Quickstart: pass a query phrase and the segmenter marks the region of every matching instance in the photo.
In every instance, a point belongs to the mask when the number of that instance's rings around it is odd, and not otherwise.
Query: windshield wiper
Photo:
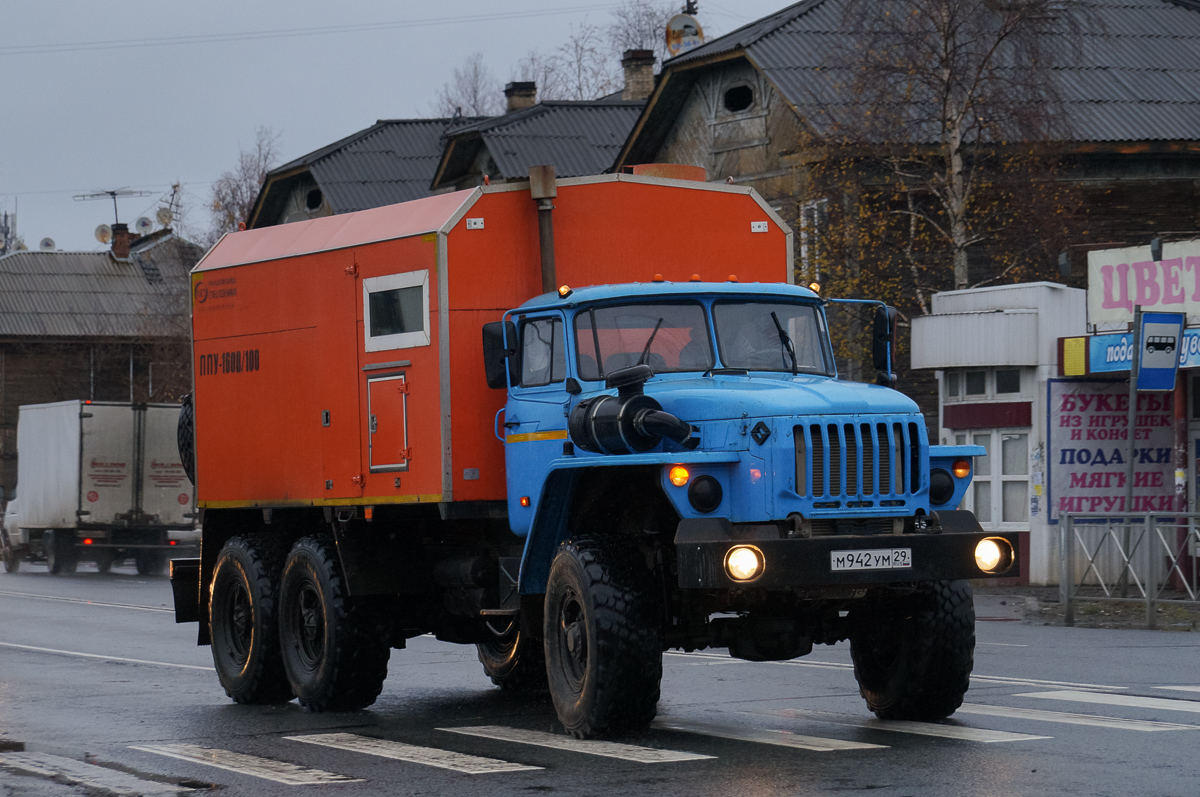
[[[796,376],[798,372],[797,365],[797,360],[792,341],[778,319],[776,312],[772,311],[770,315],[778,332],[779,339],[784,348],[785,352],[789,355],[791,362],[792,374]]]
[[[647,341],[639,359],[636,364],[639,365],[644,365],[655,337],[665,319],[660,317]]]

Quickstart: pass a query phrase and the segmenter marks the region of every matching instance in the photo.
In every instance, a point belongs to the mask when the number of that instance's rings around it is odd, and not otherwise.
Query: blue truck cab
[[[507,389],[507,401],[495,424],[505,447],[509,525],[524,542],[518,580],[526,647],[541,648],[556,709],[568,730],[584,736],[639,726],[657,701],[662,649],[724,647],[735,657],[757,661],[789,659],[810,653],[813,644],[850,640],[860,692],[881,718],[941,719],[960,706],[971,668],[974,620],[969,579],[1017,575],[1017,535],[984,533],[970,513],[956,509],[965,493],[978,447],[932,445],[917,404],[891,387],[838,380],[822,297],[794,284],[657,282],[561,289],[530,300],[483,330],[489,386]],[[888,383],[893,328],[881,307],[884,358],[875,358]]]

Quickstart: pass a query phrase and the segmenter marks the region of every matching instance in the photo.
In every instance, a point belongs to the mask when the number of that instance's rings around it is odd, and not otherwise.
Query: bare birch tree
[[[263,126],[256,129],[254,146],[248,150],[239,147],[238,164],[231,170],[224,172],[213,185],[209,205],[211,216],[211,243],[224,233],[238,230],[239,224],[247,222],[266,175],[278,162],[279,134],[269,127]]]
[[[435,103],[435,112],[442,117],[452,117],[456,115],[473,116],[492,116],[503,112],[504,107],[500,85],[488,67],[481,52],[477,51],[468,56],[460,66],[454,68],[452,80],[442,85]]]

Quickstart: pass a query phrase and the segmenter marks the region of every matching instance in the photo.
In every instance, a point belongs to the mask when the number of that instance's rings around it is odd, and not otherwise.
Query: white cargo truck
[[[169,554],[196,547],[194,493],[178,453],[176,431],[180,405],[70,401],[21,406],[18,423],[18,478],[15,503],[19,508],[5,519],[1,541],[6,570],[13,573],[23,561],[44,561],[52,573],[73,573],[79,561],[94,561],[101,572],[107,572],[115,562],[135,558],[138,572],[145,575],[161,572]]]

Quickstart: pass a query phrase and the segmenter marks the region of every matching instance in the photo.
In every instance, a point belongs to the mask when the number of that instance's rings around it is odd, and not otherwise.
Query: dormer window
[[[744,111],[750,108],[754,103],[754,93],[750,86],[742,84],[730,88],[725,91],[723,99],[723,103],[725,110],[732,113],[736,113]]]

